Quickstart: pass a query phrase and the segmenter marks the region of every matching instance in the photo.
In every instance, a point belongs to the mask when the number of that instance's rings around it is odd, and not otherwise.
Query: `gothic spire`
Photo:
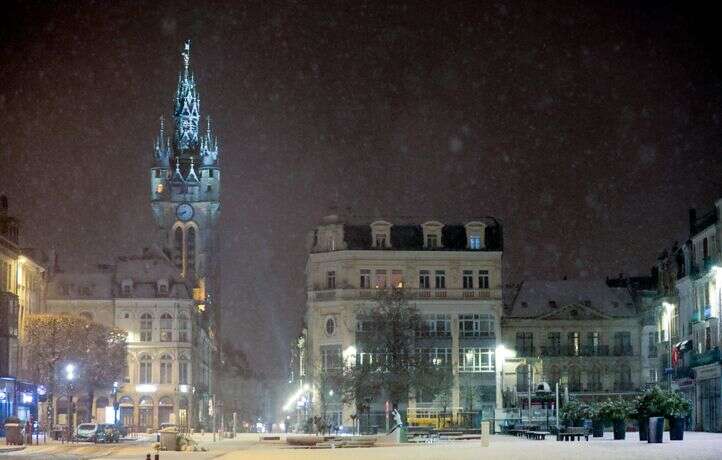
[[[190,59],[190,40],[186,40],[181,54],[183,59],[183,70],[179,76],[178,86],[176,95],[174,115],[175,121],[175,143],[177,148],[181,151],[198,148],[199,138],[199,133],[200,103],[195,84],[195,79],[189,67]]]
[[[164,128],[164,119],[161,115],[160,120],[160,127],[159,134],[156,140],[155,145],[155,158],[157,163],[161,166],[168,166],[169,162],[170,154],[170,149],[169,142],[165,135]]]

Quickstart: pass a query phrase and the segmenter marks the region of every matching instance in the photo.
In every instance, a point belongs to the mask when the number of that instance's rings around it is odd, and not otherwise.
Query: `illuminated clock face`
[[[194,209],[189,203],[183,203],[178,206],[176,210],[176,214],[179,219],[183,221],[188,221],[193,217],[194,213]]]

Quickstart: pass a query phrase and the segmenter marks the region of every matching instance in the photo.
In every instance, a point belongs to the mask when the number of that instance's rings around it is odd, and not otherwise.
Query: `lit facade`
[[[553,390],[559,382],[561,392],[567,391],[575,399],[590,400],[605,399],[611,396],[630,396],[638,392],[647,382],[642,375],[643,361],[641,327],[636,305],[628,287],[610,287],[607,282],[572,280],[548,281],[526,280],[518,286],[508,288],[505,295],[509,300],[505,306],[502,323],[503,342],[506,348],[512,349],[516,357],[507,359],[504,365],[503,384],[506,407],[528,407],[528,391],[531,384],[532,405],[541,405],[536,399],[536,386],[544,382]]]
[[[494,354],[501,332],[502,240],[501,227],[493,218],[452,225],[432,221],[421,224],[394,224],[383,220],[360,224],[345,223],[334,216],[329,216],[308,236],[309,255],[306,270],[307,277],[306,348],[308,363],[304,372],[310,373],[341,367],[349,350],[356,350],[356,356],[345,359],[364,359],[358,312],[374,305],[379,290],[402,287],[410,305],[417,308],[422,317],[422,329],[416,332],[416,352],[432,354],[452,367],[453,379],[451,401],[446,403],[445,413],[458,417],[476,418],[481,410],[483,418],[492,417],[497,398]],[[408,420],[435,417],[444,409],[441,401],[415,401],[412,397],[406,406]],[[356,409],[342,405],[337,397],[330,400],[327,415],[332,424],[352,427],[350,416]],[[385,401],[372,401],[371,412],[377,424],[383,424]]]
[[[95,389],[95,401],[88,400],[87,396],[79,395],[76,406],[79,421],[93,419],[99,421],[105,421],[106,407],[119,403],[119,420],[131,430],[144,430],[157,427],[162,423],[175,423],[181,426],[197,427],[208,423],[208,404],[212,367],[212,350],[211,341],[204,323],[204,316],[193,299],[191,288],[179,275],[171,260],[160,251],[148,250],[141,256],[119,258],[114,266],[99,267],[98,271],[85,273],[55,273],[49,285],[47,308],[49,313],[77,315],[99,323],[120,328],[128,332],[126,374],[115,393],[112,387]],[[64,395],[56,395],[54,406],[56,410],[56,423],[64,424],[67,411],[67,402]]]

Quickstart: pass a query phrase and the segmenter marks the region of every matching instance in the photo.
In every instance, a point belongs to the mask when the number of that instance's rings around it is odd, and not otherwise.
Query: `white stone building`
[[[611,396],[632,396],[646,383],[641,374],[641,323],[628,287],[611,287],[604,281],[563,280],[559,281],[544,281],[528,280],[515,287],[507,289],[505,295],[507,299],[502,320],[503,344],[508,349],[513,350],[515,357],[505,359],[503,381],[507,406],[528,408],[528,387],[532,385],[532,405],[542,406],[535,393],[536,385],[546,381],[552,389],[560,382],[562,392],[566,386],[573,397],[586,400],[605,399]]]
[[[308,237],[309,256],[307,263],[307,310],[306,314],[308,370],[339,368],[353,351],[360,355],[365,352],[357,340],[358,311],[374,304],[377,292],[382,289],[403,287],[410,304],[416,307],[423,316],[425,327],[416,334],[416,350],[431,354],[451,365],[454,380],[451,403],[446,410],[455,416],[478,414],[481,410],[483,418],[492,417],[497,398],[494,355],[500,332],[502,269],[502,227],[493,219],[480,219],[461,224],[446,224],[432,220],[422,224],[394,223],[383,220],[359,224],[341,221],[337,216],[328,216]],[[438,401],[412,401],[407,406],[409,420],[433,418],[443,409]],[[335,425],[352,426],[350,415],[356,410],[341,405],[337,400],[329,404],[330,422]],[[379,425],[384,417],[384,401],[372,401],[371,412]],[[482,400],[463,397],[471,393],[487,395]]]
[[[117,401],[119,405],[119,420],[130,429],[141,430],[158,427],[162,423],[175,423],[182,426],[196,427],[208,422],[208,402],[212,371],[212,345],[207,329],[208,317],[193,299],[191,287],[180,275],[169,257],[157,250],[146,250],[141,256],[118,258],[116,265],[100,267],[95,272],[55,273],[51,278],[48,290],[47,309],[49,313],[77,315],[99,323],[120,328],[127,331],[128,352],[126,374],[116,393],[112,387],[95,389],[95,401],[89,401],[81,395],[77,401],[78,420],[106,420],[106,411]],[[63,414],[67,413],[67,401],[64,396],[55,396],[56,423],[65,424]]]

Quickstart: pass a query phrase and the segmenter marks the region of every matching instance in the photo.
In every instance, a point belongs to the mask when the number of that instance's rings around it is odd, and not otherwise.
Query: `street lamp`
[[[71,413],[72,401],[72,381],[76,378],[75,372],[76,368],[74,364],[68,363],[64,369],[65,375],[65,379],[67,383],[68,398],[67,415],[67,437],[69,442],[72,432],[72,424],[73,422]]]
[[[500,344],[496,347],[495,354],[496,367],[499,371],[497,379],[497,386],[496,397],[497,403],[496,405],[497,409],[503,409],[503,404],[502,392],[503,388],[503,367],[506,359],[511,358],[516,356],[515,351],[507,348],[502,344]]]
[[[663,306],[665,310],[665,315],[667,320],[668,348],[669,353],[668,362],[669,366],[668,367],[669,370],[668,375],[668,386],[671,390],[672,374],[672,337],[671,333],[672,323],[672,314],[674,310],[675,306],[672,304],[667,302],[663,302]]]

